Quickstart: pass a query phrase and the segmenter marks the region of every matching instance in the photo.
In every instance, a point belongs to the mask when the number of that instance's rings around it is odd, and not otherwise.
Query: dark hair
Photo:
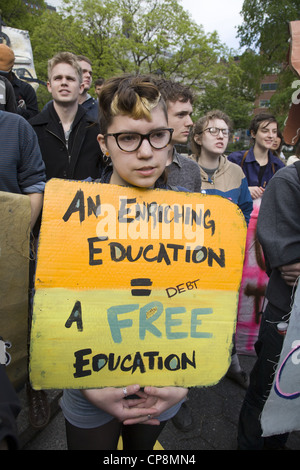
[[[200,156],[201,152],[201,148],[202,146],[195,141],[195,136],[201,134],[207,126],[209,121],[213,119],[220,119],[224,121],[227,125],[230,131],[232,130],[232,124],[231,120],[228,115],[223,112],[219,110],[211,110],[204,116],[198,119],[198,121],[194,125],[191,132],[191,147],[192,151],[195,156]]]
[[[168,101],[173,102],[180,101],[185,103],[189,101],[193,104],[194,99],[194,95],[189,87],[178,82],[161,78],[162,79],[155,79],[155,82],[168,106]]]
[[[103,85],[105,81],[105,79],[103,78],[97,78],[94,82],[94,87]]]
[[[277,131],[277,136],[280,140],[280,143],[277,149],[276,150],[272,149],[271,150],[274,155],[278,157],[280,157],[281,152],[284,141],[282,133],[278,128]]]
[[[261,114],[257,114],[252,120],[249,127],[250,135],[252,130],[254,134],[256,134],[258,130],[261,123],[263,122],[267,122],[266,126],[273,122],[277,124],[278,125],[276,118],[271,114],[263,113],[259,113]]]
[[[101,133],[105,134],[115,115],[125,115],[137,119],[151,119],[151,111],[155,106],[160,105],[167,119],[168,119],[166,106],[157,87],[149,76],[142,76],[125,75],[114,77],[107,80],[102,87],[99,99],[99,117]]]

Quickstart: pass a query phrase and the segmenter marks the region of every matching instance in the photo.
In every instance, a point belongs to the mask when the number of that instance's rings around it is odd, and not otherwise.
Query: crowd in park
[[[226,154],[233,128],[230,117],[220,109],[212,109],[196,121],[192,121],[194,93],[188,86],[175,81],[148,75],[124,75],[92,81],[92,64],[87,57],[75,55],[71,52],[59,52],[48,61],[48,90],[52,98],[40,112],[33,87],[18,79],[13,71],[15,57],[12,48],[0,43],[0,79],[5,91],[1,107],[0,191],[28,195],[31,208],[31,239],[29,311],[31,317],[35,266],[37,261],[36,247],[40,229],[45,185],[52,178],[72,180],[92,180],[100,183],[149,189],[159,188],[169,191],[200,193],[221,196],[230,200],[239,207],[248,226],[255,201],[261,201],[256,233],[265,255],[269,279],[266,292],[267,306],[262,314],[260,332],[255,346],[257,360],[249,377],[240,365],[234,336],[232,343],[231,363],[226,375],[247,390],[240,414],[236,448],[243,450],[284,449],[288,435],[284,434],[263,438],[260,417],[272,381],[273,369],[282,348],[283,336],[270,326],[285,321],[290,312],[294,289],[300,272],[299,252],[300,244],[300,226],[295,214],[300,202],[300,183],[294,161],[300,159],[300,144],[295,146],[295,155],[287,162],[282,154],[283,139],[276,117],[268,113],[256,114],[249,124],[250,148]],[[138,384],[120,388],[64,390],[60,405],[65,418],[68,450],[115,450],[122,434],[124,450],[151,450],[168,420],[181,430],[193,429],[193,410],[189,407],[187,387],[154,387],[151,383],[142,389]],[[6,374],[5,366],[0,364],[0,448],[19,449],[16,419],[20,410],[18,398]],[[50,412],[46,391],[33,390],[28,380],[26,386],[32,425],[40,429],[49,422]],[[178,145],[188,145],[191,150],[188,155],[179,153]],[[89,94],[93,85],[97,99]]]

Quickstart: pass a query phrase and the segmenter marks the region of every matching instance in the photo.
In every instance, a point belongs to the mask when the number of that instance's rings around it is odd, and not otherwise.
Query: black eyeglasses
[[[142,143],[144,139],[147,139],[152,148],[159,150],[164,148],[171,142],[172,134],[175,129],[168,128],[164,128],[155,130],[147,134],[143,134],[127,132],[115,133],[110,133],[103,135],[106,139],[109,135],[114,137],[119,148],[123,151],[128,152],[132,152],[138,150]]]
[[[218,136],[222,131],[223,136],[226,137],[228,136],[230,132],[229,129],[222,129],[214,127],[210,127],[203,130],[202,132],[209,131],[211,135],[216,136]]]

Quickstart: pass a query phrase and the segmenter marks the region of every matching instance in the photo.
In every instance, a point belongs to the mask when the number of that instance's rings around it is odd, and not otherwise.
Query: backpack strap
[[[243,167],[243,165],[249,151],[248,149],[244,154],[240,165],[241,167],[242,169]]]

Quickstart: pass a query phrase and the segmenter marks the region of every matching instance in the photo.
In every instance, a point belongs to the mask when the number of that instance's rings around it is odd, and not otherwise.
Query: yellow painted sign
[[[235,326],[239,287],[241,281],[246,233],[246,225],[242,214],[235,204],[221,197],[172,191],[129,188],[106,184],[58,180],[52,179],[46,186],[42,225],[39,244],[31,346],[30,376],[34,388],[93,388],[134,384],[164,386],[200,386],[216,384],[226,372],[230,362],[230,349]]]

